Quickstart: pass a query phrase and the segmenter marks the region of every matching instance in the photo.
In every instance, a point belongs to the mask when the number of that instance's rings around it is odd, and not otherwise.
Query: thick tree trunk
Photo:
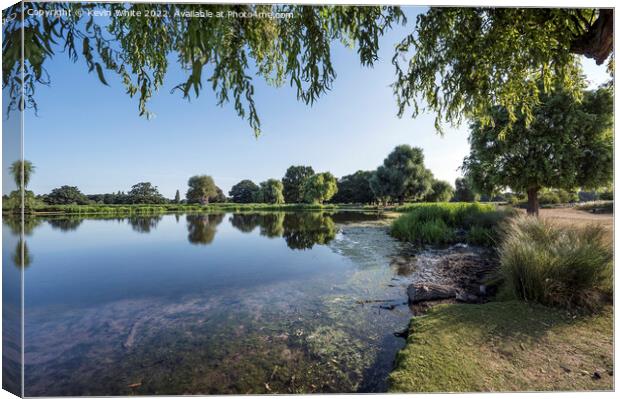
[[[575,37],[571,43],[570,52],[577,54],[581,54],[588,58],[594,59],[598,65],[602,64],[609,56],[613,49],[614,26],[613,15],[613,9],[601,9],[596,20],[589,29],[579,36]]]
[[[528,200],[527,209],[527,214],[533,216],[538,216],[539,214],[539,205],[538,194],[539,188],[537,187],[533,187],[535,188],[529,188],[527,191]]]

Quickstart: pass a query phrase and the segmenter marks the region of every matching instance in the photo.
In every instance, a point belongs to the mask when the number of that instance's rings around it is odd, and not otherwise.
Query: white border
[[[476,1],[456,0],[398,0],[390,1],[368,0],[346,1],[329,1],[319,0],[309,1],[291,0],[287,1],[259,0],[250,1],[246,0],[216,0],[193,1],[175,0],[171,2],[184,3],[290,3],[313,4],[357,4],[371,5],[376,4],[422,6],[477,6],[500,7],[553,7],[570,8],[589,7],[593,8],[604,7],[613,8],[616,2],[609,0],[566,0],[562,1],[554,0],[541,1],[523,0],[519,1],[501,0],[480,0]],[[571,398],[576,397],[599,398],[606,398],[615,397],[615,393],[607,392],[550,392],[548,393],[485,393],[463,394],[377,394],[372,396],[376,398],[432,398],[436,399],[455,398],[469,399],[474,398],[513,398],[517,399],[526,398]],[[319,395],[323,397],[337,396],[343,399],[352,399],[360,395],[340,394],[338,395]],[[618,323],[618,310],[614,306],[614,344]],[[18,2],[10,0],[0,0],[1,9]],[[134,2],[155,3],[163,3],[171,1],[159,0],[134,0]],[[0,394],[0,399],[15,398],[12,394],[2,390]],[[614,249],[616,235],[620,222],[614,217]],[[620,170],[619,163],[614,161],[614,174],[617,175]],[[279,398],[295,398],[301,395],[278,395]],[[618,153],[620,145],[616,140],[614,144],[614,154]],[[210,396],[210,398],[224,398],[241,397],[234,395],[226,396]],[[618,346],[614,345],[614,359],[618,359]],[[616,28],[614,34],[614,48],[618,38],[618,29]],[[618,114],[614,113],[614,123],[618,126]],[[619,189],[615,186],[614,198],[618,198]],[[264,397],[267,395],[244,395],[244,397]],[[615,287],[618,287],[618,273],[615,273]],[[614,373],[614,387],[617,387],[618,379]],[[174,396],[154,396],[151,398],[162,398]],[[150,396],[141,396],[146,399]],[[616,84],[616,97],[618,88]],[[1,283],[0,285],[0,298],[1,296]],[[3,106],[0,99],[0,107]],[[22,151],[24,147],[22,142]]]

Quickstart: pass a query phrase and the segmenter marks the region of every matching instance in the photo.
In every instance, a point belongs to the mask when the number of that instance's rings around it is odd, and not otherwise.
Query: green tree
[[[161,204],[166,202],[166,200],[159,192],[157,187],[152,185],[152,183],[148,182],[141,182],[132,186],[131,190],[127,194],[129,203],[138,204]]]
[[[435,178],[432,182],[430,191],[425,196],[424,200],[428,202],[446,202],[451,200],[454,194],[454,190],[451,185],[447,182],[442,180],[435,180]]]
[[[249,203],[253,202],[260,188],[255,183],[250,180],[245,179],[241,181],[233,186],[229,192],[230,197],[231,197],[233,202],[238,203]]]
[[[497,187],[509,187],[514,191],[525,191],[528,196],[528,214],[538,214],[539,205],[538,194],[542,187],[570,190],[580,187],[587,188],[596,188],[610,183],[613,177],[613,99],[612,90],[607,88],[584,92],[582,101],[578,102],[561,86],[555,90],[540,96],[540,105],[533,109],[534,120],[528,126],[525,115],[519,114],[510,135],[501,138],[500,132],[508,122],[508,112],[501,107],[495,107],[492,112],[494,126],[486,126],[477,121],[472,122],[470,129],[471,154],[464,161],[464,170],[480,190],[488,192]]]
[[[401,116],[411,107],[413,118],[427,110],[437,113],[436,126],[440,131],[440,121],[459,124],[463,117],[474,117],[479,124],[487,125],[492,123],[491,106],[498,105],[505,110],[507,119],[503,126],[508,131],[519,113],[529,123],[533,117],[533,109],[537,105],[540,91],[547,91],[559,84],[565,85],[567,92],[578,98],[581,93],[577,54],[592,58],[599,64],[610,58],[609,70],[613,70],[613,57],[609,57],[613,50],[613,9],[521,8],[467,8],[432,7],[417,17],[415,28],[397,47],[393,62],[396,68],[396,81],[393,86]],[[542,89],[538,84],[539,80],[544,82]]]
[[[29,183],[31,177],[34,172],[35,168],[31,161],[25,160],[15,160],[9,168],[10,175],[11,174],[18,189],[23,189],[25,190]],[[22,185],[22,179],[23,181],[23,188]]]
[[[338,189],[336,178],[329,172],[325,172],[312,175],[305,182],[302,189],[303,200],[307,203],[316,203],[320,204],[331,199],[336,194]]]
[[[216,194],[213,196],[209,198],[209,202],[214,203],[226,203],[228,199],[221,188],[217,186],[216,187]]]
[[[83,60],[89,72],[95,72],[102,83],[107,84],[105,73],[116,74],[130,96],[138,96],[139,114],[148,116],[147,101],[161,87],[171,59],[176,59],[187,75],[175,88],[185,98],[199,95],[205,81],[213,89],[219,105],[231,101],[239,117],[246,118],[257,135],[260,131],[260,122],[254,100],[254,73],[276,87],[288,82],[297,90],[297,98],[307,104],[311,104],[330,88],[336,75],[331,58],[333,42],[344,42],[356,48],[362,65],[372,65],[377,59],[379,37],[393,24],[405,20],[399,7],[313,6],[286,4],[273,5],[261,4],[181,4],[22,2],[3,11],[4,30],[3,59],[3,87],[9,87],[10,107],[18,108],[22,102],[20,93],[25,93],[24,104],[29,107],[36,107],[35,88],[38,84],[47,84],[49,79],[45,69],[46,61],[63,52],[73,61]],[[25,81],[21,82],[21,26],[25,26]],[[274,12],[285,18],[244,18],[239,16]],[[223,12],[226,18],[195,18],[185,15]],[[110,11],[111,17],[90,17],[85,11],[94,9]],[[166,16],[153,18],[137,17],[133,14]]]
[[[391,190],[390,182],[386,175],[385,168],[384,166],[380,166],[377,170],[373,172],[369,180],[369,184],[374,196],[381,205],[387,205],[391,200],[390,190]]]
[[[432,174],[424,165],[424,157],[422,149],[405,145],[400,145],[393,150],[384,161],[383,165],[378,168],[374,177],[375,183],[370,185],[390,198],[402,204],[406,199],[415,200],[422,199],[431,188]],[[381,196],[376,193],[377,197]]]
[[[178,204],[181,202],[180,192],[177,188],[175,195],[174,201],[177,205]]]
[[[308,166],[290,166],[287,170],[282,180],[284,191],[285,203],[299,203],[303,202],[303,187],[307,180],[315,173],[312,167]]]
[[[370,180],[373,175],[373,171],[365,171],[359,170],[353,174],[344,176],[337,181],[338,191],[331,200],[331,202],[338,203],[356,203],[369,204],[377,200],[370,185]]]
[[[260,183],[260,188],[256,195],[255,202],[261,203],[278,204],[284,204],[283,187],[282,182],[276,179],[269,179],[266,181]]]
[[[469,178],[465,177],[466,178],[457,178],[455,181],[454,201],[459,202],[473,202],[478,201],[480,197],[478,193],[474,189],[472,183]]]
[[[189,188],[186,194],[187,203],[195,203],[208,204],[210,199],[218,195],[217,188],[211,176],[205,175],[198,175],[190,177],[188,181]]]
[[[45,202],[52,205],[61,205],[76,204],[82,205],[90,203],[88,199],[77,187],[65,185],[58,188],[53,189],[47,196],[45,199]]]
[[[24,2],[4,9],[3,86],[10,89],[9,108],[36,107],[36,86],[49,82],[45,62],[63,51],[73,61],[83,60],[88,72],[95,72],[102,83],[107,84],[105,73],[117,74],[131,97],[138,96],[139,113],[148,116],[147,101],[161,87],[172,54],[187,74],[175,88],[186,98],[200,94],[205,80],[214,91],[220,105],[232,101],[239,116],[247,119],[257,135],[260,131],[260,122],[254,99],[254,81],[250,68],[256,64],[257,75],[276,87],[288,81],[296,88],[298,100],[310,105],[330,88],[336,76],[331,60],[332,43],[344,41],[357,49],[362,66],[371,66],[378,58],[379,39],[388,28],[406,20],[399,7],[272,5],[240,5],[34,2]],[[439,119],[458,123],[462,116],[490,119],[486,111],[491,104],[501,104],[513,115],[518,110],[528,115],[537,100],[536,79],[543,78],[550,87],[557,82],[569,82],[576,76],[575,55],[585,55],[600,64],[607,60],[613,49],[613,9],[469,8],[433,7],[417,17],[415,28],[397,47],[393,62],[396,66],[396,80],[393,86],[401,115],[412,105],[414,117],[425,109],[418,103],[423,100]],[[191,18],[183,15],[203,12],[248,14],[266,12],[291,13],[295,18]],[[25,81],[20,80],[22,24],[25,28]],[[94,17],[82,12],[97,8],[111,12],[110,18]],[[177,17],[144,19],[130,15],[136,12]]]

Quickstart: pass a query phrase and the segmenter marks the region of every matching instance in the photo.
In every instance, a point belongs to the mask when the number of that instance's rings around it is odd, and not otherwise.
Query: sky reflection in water
[[[29,223],[27,240],[29,263],[25,271],[26,395],[77,395],[320,392],[382,391],[396,350],[404,343],[392,334],[405,326],[411,314],[405,305],[390,311],[378,308],[378,304],[360,304],[359,300],[390,299],[399,304],[405,299],[403,287],[393,283],[397,278],[389,260],[401,250],[399,244],[387,236],[385,227],[358,222],[378,219],[376,215],[344,213],[299,212],[295,213],[170,215],[112,219],[53,218]],[[10,224],[4,223],[4,236],[10,235]]]

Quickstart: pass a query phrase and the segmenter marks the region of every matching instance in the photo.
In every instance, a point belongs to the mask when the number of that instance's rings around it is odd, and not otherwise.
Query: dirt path
[[[600,224],[611,232],[613,231],[613,214],[596,214],[571,208],[554,208],[550,209],[540,209],[540,216],[558,223],[566,225],[571,225],[584,226],[591,223]],[[525,210],[519,210],[524,213],[525,213]]]

